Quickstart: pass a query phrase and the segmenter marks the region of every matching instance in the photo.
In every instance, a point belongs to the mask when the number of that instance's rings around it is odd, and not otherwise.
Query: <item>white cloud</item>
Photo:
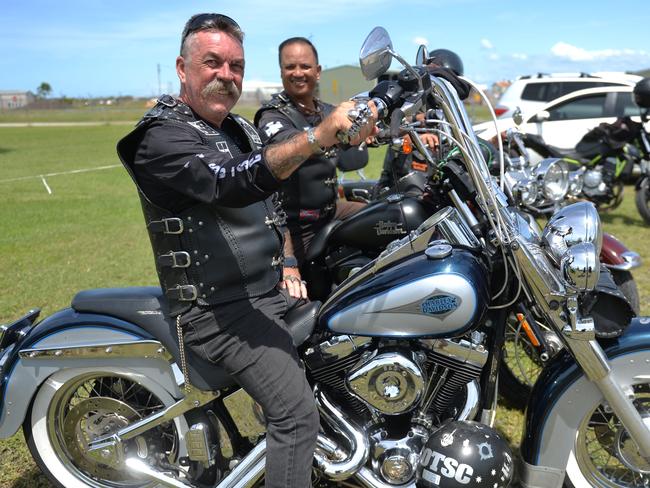
[[[499,59],[500,58],[498,54],[494,53],[490,53],[488,57],[490,60],[495,61]]]
[[[587,61],[594,61],[619,57],[624,56],[643,56],[647,53],[641,50],[625,49],[616,49],[588,50],[561,41],[552,46],[551,52],[554,56],[576,62]]]
[[[510,56],[512,56],[512,58],[519,60],[526,60],[528,59],[528,55],[524,53],[514,53]]]
[[[494,48],[494,46],[491,41],[485,38],[484,38],[480,40],[481,46],[486,49],[490,50]]]
[[[424,37],[420,36],[413,38],[413,40],[412,40],[415,45],[423,45],[421,44],[427,45],[429,44],[428,39]]]

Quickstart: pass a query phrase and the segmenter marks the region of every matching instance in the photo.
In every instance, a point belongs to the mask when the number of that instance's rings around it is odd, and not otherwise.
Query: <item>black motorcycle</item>
[[[523,140],[525,145],[546,158],[561,158],[570,163],[574,179],[581,185],[576,188],[576,197],[587,199],[595,203],[599,209],[604,211],[613,209],[619,206],[623,199],[624,183],[632,177],[636,167],[641,171],[635,183],[635,203],[640,214],[646,224],[650,224],[650,138],[645,128],[649,118],[650,108],[641,106],[646,110],[641,117],[641,123],[635,122],[628,117],[619,118],[612,124],[601,124],[585,134],[574,149],[562,149],[547,144],[540,135],[525,134]]]

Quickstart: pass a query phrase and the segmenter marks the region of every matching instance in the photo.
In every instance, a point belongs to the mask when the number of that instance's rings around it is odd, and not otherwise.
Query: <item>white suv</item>
[[[633,87],[627,86],[609,86],[607,87],[591,88],[570,93],[543,105],[540,110],[523,116],[521,124],[517,125],[512,117],[498,119],[496,128],[493,121],[484,122],[473,126],[476,135],[488,141],[498,133],[511,128],[515,128],[523,133],[536,134],[542,136],[546,143],[563,149],[574,148],[586,132],[602,123],[613,123],[618,117],[631,116],[635,121],[639,122],[642,109],[635,104],[633,96]],[[531,152],[531,159],[536,162],[539,156]]]
[[[587,73],[573,74],[560,73],[554,74],[539,74],[532,76],[523,76],[518,78],[508,87],[499,100],[495,110],[497,117],[510,117],[518,106],[524,116],[536,112],[549,102],[572,92],[585,89],[609,86],[633,86],[642,79],[640,76],[614,72],[604,73],[585,74]]]

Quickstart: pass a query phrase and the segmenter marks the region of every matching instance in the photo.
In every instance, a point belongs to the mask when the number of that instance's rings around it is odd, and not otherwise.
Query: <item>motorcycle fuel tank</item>
[[[468,250],[454,249],[448,256],[431,258],[424,253],[410,257],[378,272],[342,294],[322,311],[319,318],[320,326],[329,328],[333,332],[352,335],[407,338],[412,337],[451,337],[461,335],[479,323],[489,303],[489,292],[488,271],[479,259]]]
[[[329,244],[348,246],[365,251],[381,251],[392,241],[402,237],[419,226],[429,215],[421,202],[415,198],[396,194],[389,196],[384,200],[373,202],[363,209],[340,223],[333,232],[329,240]]]

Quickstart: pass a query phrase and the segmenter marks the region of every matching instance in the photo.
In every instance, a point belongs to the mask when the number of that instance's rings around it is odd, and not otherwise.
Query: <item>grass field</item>
[[[67,306],[76,291],[88,288],[157,285],[150,248],[134,186],[120,164],[114,151],[116,142],[131,129],[127,124],[86,127],[46,127],[0,128],[0,307],[0,323],[10,321],[31,308],[40,307],[45,315]],[[44,487],[49,485],[33,464],[20,433],[8,440],[0,441],[0,487]],[[649,232],[634,208],[633,188],[627,187],[627,196],[619,209],[602,216],[605,228],[641,254],[646,263],[650,262]],[[514,445],[518,445],[522,419],[518,412],[500,408],[496,423]],[[643,267],[634,274],[640,288],[642,313],[650,314],[650,277]],[[384,152],[376,150],[371,153],[371,164],[365,173],[370,177],[377,177]],[[252,110],[240,110],[243,115],[250,117]],[[70,173],[75,170],[93,170],[84,172]]]

